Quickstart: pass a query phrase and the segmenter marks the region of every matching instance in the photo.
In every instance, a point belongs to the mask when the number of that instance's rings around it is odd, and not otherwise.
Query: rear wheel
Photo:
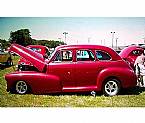
[[[18,81],[15,86],[15,89],[16,93],[20,94],[24,94],[28,93],[28,86],[26,82],[24,81]]]
[[[113,96],[118,94],[120,90],[120,82],[118,80],[114,79],[110,79],[108,80],[104,83],[103,90],[104,95],[109,96]]]

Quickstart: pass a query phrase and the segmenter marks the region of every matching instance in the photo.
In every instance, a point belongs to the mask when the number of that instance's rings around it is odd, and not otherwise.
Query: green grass
[[[107,97],[98,94],[96,97],[94,97],[89,94],[82,94],[84,93],[79,94],[75,93],[71,94],[66,93],[64,94],[44,95],[40,95],[28,94],[24,95],[12,94],[6,91],[6,82],[4,78],[5,73],[6,74],[14,71],[13,67],[9,67],[2,70],[0,70],[0,107],[144,107],[145,105],[145,90],[137,88],[133,90],[129,90],[121,93],[120,95],[112,97]],[[14,64],[16,65],[19,58],[20,57],[15,57],[14,60]]]

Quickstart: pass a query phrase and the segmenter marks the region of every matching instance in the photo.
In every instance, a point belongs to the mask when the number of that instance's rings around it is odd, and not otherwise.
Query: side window
[[[111,60],[111,58],[109,54],[105,52],[101,51],[96,51],[96,55],[97,59],[102,60]]]
[[[61,51],[62,57],[62,61],[72,61],[72,51],[67,50],[65,51]]]
[[[62,60],[61,61],[61,56],[60,52],[57,52],[54,59],[53,58],[53,62],[61,62]]]
[[[55,57],[53,61],[55,62],[59,62],[72,61],[72,51],[68,50],[65,50],[57,52]]]
[[[95,60],[94,56],[92,52],[88,50],[78,50],[77,53],[77,61],[94,61]]]

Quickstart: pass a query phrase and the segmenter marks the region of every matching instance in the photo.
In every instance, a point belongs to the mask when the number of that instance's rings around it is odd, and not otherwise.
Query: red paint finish
[[[54,52],[52,56],[46,64],[42,57],[43,56],[39,56],[38,53],[34,52],[16,44],[15,44],[11,46],[10,50],[18,54],[26,59],[32,63],[40,72],[30,71],[21,72],[17,72],[11,73],[6,75],[5,78],[7,82],[7,89],[8,91],[14,86],[17,81],[21,80],[26,82],[31,88],[33,93],[45,93],[66,92],[89,91],[98,91],[102,90],[102,86],[105,81],[109,78],[113,78],[117,79],[120,83],[122,88],[125,88],[132,87],[136,86],[137,79],[136,76],[133,71],[125,61],[121,59],[121,58],[115,51],[110,48],[104,46],[94,45],[71,45],[61,46],[57,47],[55,52]],[[106,54],[106,56],[101,57],[96,55],[96,51],[102,52]],[[110,56],[108,60],[107,54],[108,55]],[[89,58],[92,57],[91,59]]]
[[[119,55],[126,61],[129,63],[132,68],[134,68],[134,64],[137,57],[141,55],[144,51],[144,49],[138,46],[130,46],[126,48],[125,48],[121,51]]]
[[[48,68],[47,71],[48,74],[51,74],[59,77],[61,81],[62,86],[65,87],[70,87],[74,86],[75,88],[76,84],[75,86],[75,81],[74,79],[75,77],[73,73],[75,72],[75,64],[73,63],[62,63],[64,64],[60,63],[55,64],[57,63],[50,63]]]

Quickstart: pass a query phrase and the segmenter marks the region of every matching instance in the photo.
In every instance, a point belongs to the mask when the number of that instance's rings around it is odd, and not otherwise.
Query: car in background
[[[52,49],[51,51],[48,47],[40,45],[28,45],[26,48],[32,49],[31,50],[36,52],[42,55],[44,59],[47,59],[50,55],[52,53]],[[21,57],[18,63],[18,70],[23,70],[21,71],[30,70],[36,70],[38,69],[34,67],[31,63],[32,62],[27,61],[27,59]]]
[[[137,78],[133,70],[129,66],[115,51],[108,47],[97,45],[63,45],[56,48],[50,59],[46,63],[42,55],[29,49],[19,45],[14,44],[10,46],[10,51],[14,52],[26,59],[34,65],[39,71],[18,71],[6,75],[5,78],[7,82],[7,91],[8,91],[20,94],[24,94],[29,92],[39,94],[47,93],[78,92],[86,92],[84,91],[91,92],[102,91],[105,95],[109,96],[113,96],[118,94],[122,88],[126,88],[135,87],[137,82]]]
[[[122,58],[134,69],[134,64],[137,57],[141,55],[144,51],[144,49],[142,47],[133,45],[134,46],[129,46],[123,49],[119,54],[121,57]]]
[[[0,44],[0,67],[5,66],[9,66],[13,65],[11,54],[7,51],[4,50]]]

